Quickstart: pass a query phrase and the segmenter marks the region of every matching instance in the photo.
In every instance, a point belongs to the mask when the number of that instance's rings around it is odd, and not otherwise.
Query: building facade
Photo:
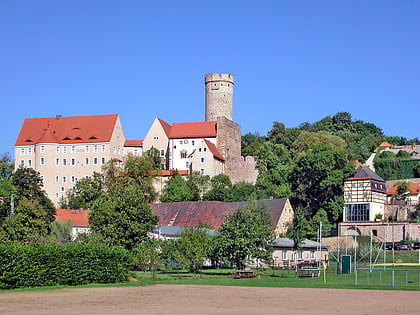
[[[73,117],[64,117],[57,115],[57,117],[25,119],[15,145],[15,167],[30,167],[39,172],[43,183],[43,187],[50,199],[57,205],[61,198],[65,197],[67,191],[73,188],[78,179],[89,177],[95,172],[101,173],[101,168],[109,159],[122,159],[124,152],[125,137],[118,115],[81,116]]]

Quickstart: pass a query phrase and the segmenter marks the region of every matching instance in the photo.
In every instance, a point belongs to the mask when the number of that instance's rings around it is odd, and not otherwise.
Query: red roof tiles
[[[118,117],[117,113],[112,115],[81,116],[67,117],[62,117],[58,114],[56,117],[42,118],[37,118],[25,119],[15,144],[16,146],[27,145],[32,145],[38,143],[58,143],[62,144],[71,143],[85,143],[106,142],[110,141]]]
[[[223,161],[225,160],[221,153],[220,153],[215,145],[211,142],[205,139],[204,140],[205,142],[211,152],[212,152],[213,156]]]
[[[87,210],[79,209],[78,210],[72,209],[56,209],[56,215],[54,215],[55,219],[59,220],[60,222],[64,223],[68,221],[72,221],[72,226],[75,227],[89,227],[89,219],[88,221],[89,214],[91,210]]]
[[[180,138],[197,138],[216,137],[217,133],[217,127],[216,129],[217,123],[215,122],[189,122],[187,123],[175,123],[172,125],[169,138],[175,139]]]
[[[143,145],[143,140],[126,140],[124,144],[124,146],[129,147],[142,147]]]
[[[410,195],[416,195],[420,193],[420,184],[418,183],[409,183],[409,189]],[[393,185],[388,189],[387,194],[388,195],[392,195],[397,194],[397,187],[394,185]]]
[[[247,205],[249,202],[231,202],[209,201],[203,201],[199,202],[183,202],[169,203],[151,204],[150,206],[154,214],[158,215],[160,219],[158,224],[161,225],[174,226],[191,227],[195,226],[199,223],[206,223],[211,225],[213,229],[219,229],[227,216],[239,208]],[[262,200],[267,206],[267,210],[271,215],[273,225],[277,225],[283,210],[286,204],[287,198],[280,198],[278,199]]]

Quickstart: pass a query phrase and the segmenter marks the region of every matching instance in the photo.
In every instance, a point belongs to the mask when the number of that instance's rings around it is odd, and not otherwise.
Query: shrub
[[[59,285],[78,285],[92,283],[111,283],[125,281],[129,274],[132,263],[131,257],[126,250],[118,247],[110,247],[103,245],[74,243],[63,246],[52,244],[48,244],[35,246],[31,245],[24,245],[13,243],[4,243],[0,245],[0,289],[9,289],[23,287],[29,287]]]

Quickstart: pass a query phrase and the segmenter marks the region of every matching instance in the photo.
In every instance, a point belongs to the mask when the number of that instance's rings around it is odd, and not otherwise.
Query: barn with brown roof
[[[158,224],[164,226],[170,226],[193,227],[200,223],[207,223],[214,229],[219,229],[227,216],[231,214],[239,208],[247,205],[249,201],[239,202],[203,201],[196,202],[185,202],[167,203],[151,204],[151,209],[160,219]],[[277,199],[269,199],[261,200],[266,206],[271,216],[274,229],[276,236],[283,235],[287,230],[288,224],[293,221],[294,212],[292,207],[288,198],[281,198]]]

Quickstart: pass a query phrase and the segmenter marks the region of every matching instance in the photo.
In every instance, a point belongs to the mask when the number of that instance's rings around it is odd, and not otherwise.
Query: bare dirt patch
[[[0,292],[0,313],[6,314],[145,314],[287,314],[418,314],[419,308],[420,292],[412,291],[347,290],[339,289],[270,288],[181,285],[154,285],[143,287],[117,287],[95,288],[81,288],[40,291]]]

